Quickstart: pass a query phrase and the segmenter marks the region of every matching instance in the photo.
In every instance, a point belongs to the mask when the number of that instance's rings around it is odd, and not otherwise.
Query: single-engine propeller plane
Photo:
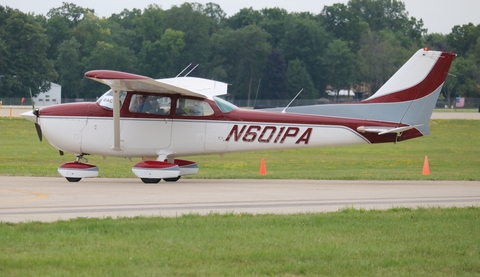
[[[374,94],[366,100],[353,103],[290,107],[286,109],[252,110],[241,109],[217,96],[227,94],[227,83],[191,77],[180,77],[156,80],[143,76],[110,70],[97,70],[86,72],[86,77],[110,86],[110,90],[93,103],[69,103],[46,107],[23,113],[22,116],[34,122],[41,140],[43,134],[60,153],[68,152],[76,155],[76,160],[62,165],[58,168],[59,173],[69,181],[78,182],[81,178],[98,177],[99,169],[85,160],[84,155],[96,155],[132,158],[139,157],[144,159],[132,167],[133,173],[145,183],[156,183],[163,179],[167,181],[177,181],[181,176],[198,173],[198,166],[195,162],[178,159],[183,156],[229,153],[233,152],[379,143],[395,142],[429,135],[429,120],[455,55],[451,53],[420,49]]]

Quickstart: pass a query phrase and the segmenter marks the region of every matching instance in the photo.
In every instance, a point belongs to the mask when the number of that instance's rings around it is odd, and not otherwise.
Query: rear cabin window
[[[177,102],[175,114],[177,115],[186,116],[210,116],[214,114],[214,110],[212,108],[209,103],[202,100],[191,99],[185,98],[180,98],[176,100],[178,101]]]

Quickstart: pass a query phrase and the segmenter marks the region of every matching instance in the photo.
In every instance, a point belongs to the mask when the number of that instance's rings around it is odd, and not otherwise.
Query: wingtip
[[[93,79],[103,79],[107,80],[116,79],[127,79],[131,80],[140,79],[149,79],[149,77],[144,76],[125,72],[110,70],[93,70],[85,73],[85,77]]]

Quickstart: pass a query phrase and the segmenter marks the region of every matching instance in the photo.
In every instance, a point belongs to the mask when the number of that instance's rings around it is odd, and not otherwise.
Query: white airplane
[[[99,169],[85,160],[84,155],[95,155],[134,158],[141,157],[143,161],[133,165],[132,172],[145,183],[158,183],[162,178],[166,181],[177,181],[182,176],[198,173],[198,166],[195,162],[178,159],[183,156],[230,153],[234,152],[380,143],[401,141],[429,135],[429,120],[453,60],[457,54],[420,49],[374,94],[364,101],[354,103],[292,107],[287,109],[257,110],[241,109],[218,97],[227,93],[227,83],[191,77],[181,77],[155,80],[147,77],[123,72],[100,70],[86,72],[86,77],[111,87],[97,102],[63,104],[35,109],[21,115],[34,122],[41,140],[43,133],[53,147],[59,150],[61,155],[66,152],[76,155],[76,161],[60,165],[58,172],[70,182],[78,182],[81,178],[98,177]]]

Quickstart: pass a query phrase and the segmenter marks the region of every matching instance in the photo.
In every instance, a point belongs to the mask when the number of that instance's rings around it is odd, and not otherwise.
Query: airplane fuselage
[[[112,150],[113,136],[113,128],[112,111],[96,103],[76,103],[43,108],[39,120],[44,135],[54,147],[65,152],[77,154],[92,154],[106,156],[131,157],[156,157],[163,153],[176,157],[207,154],[251,151],[361,144],[384,142],[394,142],[396,138],[395,134],[379,137],[378,134],[362,134],[356,130],[359,126],[380,124],[381,123],[354,119],[349,120],[338,118],[311,115],[291,114],[235,109],[226,113],[222,112],[212,100],[189,98],[193,100],[207,102],[214,112],[207,116],[193,116],[171,113],[167,115],[131,112],[128,107],[130,95],[134,94],[129,92],[121,110],[120,131],[121,151]],[[422,136],[413,132],[409,137]],[[169,96],[174,104],[177,98]],[[174,110],[176,106],[169,109]]]

